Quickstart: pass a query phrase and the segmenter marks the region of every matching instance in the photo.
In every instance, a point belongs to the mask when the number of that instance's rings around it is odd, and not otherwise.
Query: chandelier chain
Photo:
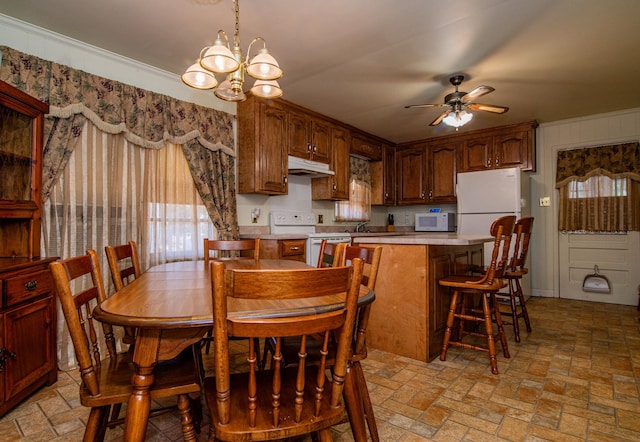
[[[240,16],[239,7],[239,2],[238,0],[234,0],[235,14],[235,24],[234,43],[236,47],[240,47],[239,34],[239,14]]]

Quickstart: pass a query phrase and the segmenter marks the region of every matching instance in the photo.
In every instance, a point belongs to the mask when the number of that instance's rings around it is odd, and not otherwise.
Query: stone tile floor
[[[640,441],[640,325],[635,307],[546,298],[531,298],[528,304],[533,330],[530,334],[523,332],[521,344],[514,343],[512,328],[507,326],[511,359],[498,355],[499,375],[492,375],[486,354],[457,348],[450,349],[446,363],[438,360],[426,363],[372,349],[363,364],[382,441]],[[77,396],[79,377],[77,371],[60,372],[57,384],[40,390],[0,420],[0,441],[81,441],[88,410],[79,405]],[[146,440],[155,441],[181,440],[179,421],[175,414],[151,419]],[[352,441],[349,424],[334,427],[334,440]],[[106,440],[121,440],[122,428],[108,430]],[[200,440],[207,440],[208,421],[205,415]]]

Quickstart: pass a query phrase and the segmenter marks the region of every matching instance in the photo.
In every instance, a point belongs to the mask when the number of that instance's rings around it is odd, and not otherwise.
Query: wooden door
[[[349,158],[350,143],[349,134],[344,128],[333,128],[331,132],[332,168],[335,173],[334,178],[333,199],[349,200],[350,163]]]
[[[383,150],[383,205],[395,205],[396,201],[396,173],[395,152],[394,148],[384,145]]]
[[[311,140],[312,138],[311,148],[312,154],[311,158],[315,161],[326,163],[330,163],[331,157],[332,139],[331,141],[332,134],[331,125],[328,123],[318,119],[312,119]],[[349,151],[347,147],[347,156]]]
[[[397,200],[398,205],[423,204],[426,202],[426,172],[427,168],[425,146],[410,148],[397,151],[396,159],[397,181]]]
[[[532,134],[532,130],[520,130],[509,132],[496,134],[494,138],[493,154],[494,156],[494,168],[500,168],[519,167],[523,170],[533,170],[533,160],[531,152]]]
[[[5,400],[9,401],[13,396],[20,393],[39,378],[50,372],[55,364],[55,357],[54,352],[56,347],[54,329],[53,297],[49,297],[29,304],[21,308],[17,308],[6,313],[4,332],[6,350],[11,352],[3,371],[6,377],[6,390]]]
[[[280,108],[260,103],[260,130],[256,147],[257,154],[254,160],[257,164],[256,170],[257,180],[257,191],[274,194],[287,194],[287,150],[284,144],[288,138],[287,121],[287,112]]]
[[[447,143],[445,144],[429,146],[427,150],[428,159],[427,160],[429,173],[428,202],[433,203],[456,203],[456,163],[457,147],[456,143]]]
[[[311,151],[312,147],[311,142],[311,122],[307,116],[294,111],[289,111],[289,140],[288,153],[293,156],[307,159],[311,159]]]
[[[484,136],[482,137],[476,137],[464,140],[463,145],[459,152],[460,166],[458,172],[464,172],[484,170],[493,168],[493,136]]]

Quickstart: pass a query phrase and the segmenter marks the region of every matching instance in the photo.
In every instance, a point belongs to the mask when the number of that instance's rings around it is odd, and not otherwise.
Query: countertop
[[[412,234],[373,236],[355,236],[352,242],[363,244],[386,244],[409,245],[472,245],[481,244],[495,240],[491,236],[479,235],[459,235],[455,233],[417,233]]]

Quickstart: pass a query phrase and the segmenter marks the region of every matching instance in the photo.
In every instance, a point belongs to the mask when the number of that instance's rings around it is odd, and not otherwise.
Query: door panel
[[[626,234],[608,234],[604,235],[594,234],[559,234],[559,297],[563,298],[629,305],[637,305],[638,301],[637,287],[640,282],[640,232],[630,232]],[[594,265],[598,265],[599,273],[607,277],[611,286],[611,294],[602,293],[586,292],[582,290],[583,282],[586,275],[594,273]]]

